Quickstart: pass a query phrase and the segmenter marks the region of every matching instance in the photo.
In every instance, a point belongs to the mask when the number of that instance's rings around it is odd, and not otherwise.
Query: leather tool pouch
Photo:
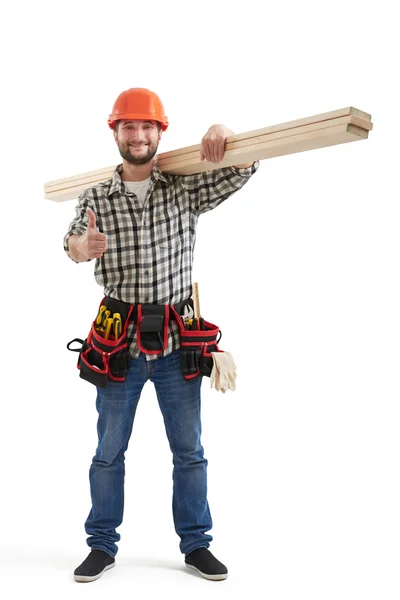
[[[118,313],[121,318],[121,334],[116,340],[114,334],[110,335],[109,339],[105,339],[104,335],[96,326],[96,320],[93,321],[88,337],[84,340],[76,338],[67,344],[67,349],[79,353],[77,366],[80,371],[80,377],[98,387],[103,388],[107,387],[107,381],[124,382],[129,367],[130,357],[127,336],[127,330],[133,306],[109,297],[105,296],[100,304],[99,309],[104,305],[109,310],[111,315]],[[81,348],[75,349],[69,347],[74,342],[81,342]]]

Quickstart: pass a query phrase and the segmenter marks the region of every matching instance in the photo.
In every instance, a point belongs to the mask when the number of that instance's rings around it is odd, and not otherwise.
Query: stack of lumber
[[[213,170],[221,167],[247,163],[257,160],[261,160],[369,138],[368,133],[373,127],[370,115],[352,107],[333,111],[240,134],[229,136],[226,141],[224,159],[218,164],[200,160],[200,144],[158,154],[156,160],[161,171],[165,173],[184,175]],[[110,179],[117,165],[45,183],[44,186],[45,198],[61,202],[77,198],[82,191],[97,184]]]

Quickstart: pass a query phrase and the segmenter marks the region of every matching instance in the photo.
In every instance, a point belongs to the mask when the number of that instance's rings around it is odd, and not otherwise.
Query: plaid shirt
[[[191,297],[192,291],[191,278],[197,221],[200,215],[216,207],[246,183],[259,166],[259,162],[255,162],[251,167],[243,169],[228,167],[186,176],[162,174],[155,161],[151,174],[150,182],[143,207],[136,196],[125,187],[120,176],[122,165],[117,165],[112,178],[86,190],[79,196],[75,217],[71,222],[64,238],[64,250],[68,252],[68,240],[71,235],[85,233],[88,220],[86,209],[91,208],[96,215],[96,223],[99,231],[107,235],[107,249],[103,256],[95,261],[94,275],[98,284],[104,287],[104,295],[132,304],[144,303],[163,304],[175,304]],[[169,324],[168,344],[164,357],[179,347],[179,328],[176,322],[171,320]],[[128,332],[131,357],[136,358],[140,355],[133,323],[129,323]],[[156,359],[158,355],[146,355],[147,359]]]

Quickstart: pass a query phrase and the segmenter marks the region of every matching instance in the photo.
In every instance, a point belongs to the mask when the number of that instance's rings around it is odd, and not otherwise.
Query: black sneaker
[[[208,549],[204,547],[201,547],[194,550],[185,556],[185,562],[186,566],[198,572],[202,576],[207,579],[214,580],[223,580],[227,578],[228,574],[227,568],[219,561],[218,561]]]
[[[107,553],[101,550],[94,549],[89,554],[85,560],[74,570],[74,580],[81,582],[89,582],[97,579],[101,576],[103,572],[115,566],[115,559],[113,558]]]

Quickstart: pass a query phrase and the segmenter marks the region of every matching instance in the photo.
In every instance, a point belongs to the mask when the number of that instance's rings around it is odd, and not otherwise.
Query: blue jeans
[[[121,539],[115,529],[122,524],[124,505],[125,452],[128,446],[138,401],[145,382],[149,379],[154,383],[160,408],[162,413],[169,443],[173,456],[173,516],[176,533],[180,536],[180,551],[185,554],[201,546],[208,547],[213,538],[205,533],[213,527],[207,497],[207,463],[201,443],[200,392],[202,376],[190,381],[185,380],[180,369],[180,354],[178,350],[163,358],[147,361],[143,352],[138,359],[130,359],[130,368],[124,383],[107,382],[107,388],[97,388],[96,407],[99,415],[97,424],[98,444],[89,472],[92,507],[85,524],[85,530],[88,535],[87,544],[93,549],[100,549],[115,557],[118,550],[116,543]]]

